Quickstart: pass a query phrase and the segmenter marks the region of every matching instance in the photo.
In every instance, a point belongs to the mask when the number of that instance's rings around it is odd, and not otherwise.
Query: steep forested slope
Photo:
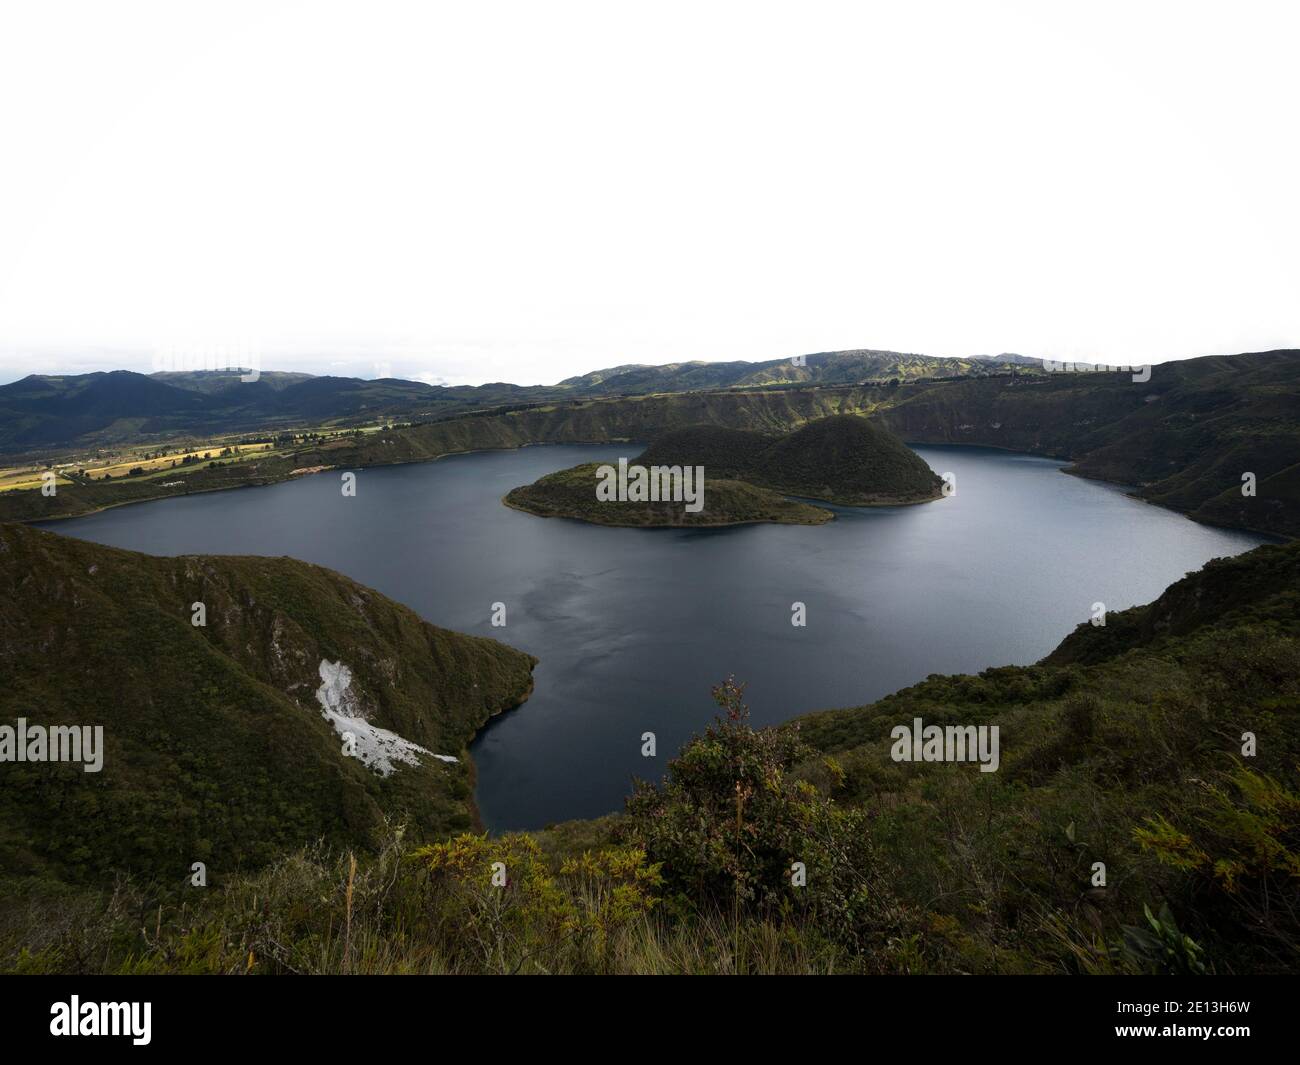
[[[1300,711],[1300,543],[1214,561],[1173,585],[1155,603],[1108,615],[1104,628],[1085,624],[1036,666],[991,668],[975,676],[935,676],[865,707],[819,713],[798,720],[799,735],[831,761],[810,760],[804,771],[843,803],[873,811],[878,845],[899,861],[898,892],[932,912],[933,949],[958,968],[1108,970],[1122,961],[1106,953],[1124,923],[1145,927],[1142,907],[1169,905],[1179,927],[1196,938],[1217,971],[1295,970],[1300,959]],[[891,731],[919,719],[927,725],[999,727],[1000,767],[983,774],[974,765],[893,761]]]
[[[69,539],[15,525],[0,525],[0,726],[103,726],[104,766],[96,773],[74,764],[6,762],[0,766],[0,869],[6,875],[103,880],[114,869],[181,882],[193,861],[205,861],[216,877],[259,864],[316,838],[358,845],[369,840],[387,815],[407,817],[422,834],[469,827],[475,822],[464,746],[487,717],[522,702],[531,688],[531,657],[493,641],[429,626],[408,609],[334,572],[289,559],[205,557],[157,558]],[[389,776],[343,752],[345,727],[357,735],[359,757],[378,745],[415,744],[431,753],[395,763]],[[203,604],[205,625],[194,626],[194,604]],[[323,698],[336,715],[327,721]]]
[[[1073,460],[1072,473],[1132,485],[1144,499],[1185,511],[1200,520],[1290,535],[1300,531],[1300,351],[1282,351],[1226,357],[1210,357],[1154,366],[1149,382],[1133,382],[1131,374],[1051,374],[1046,377],[938,382],[900,391],[879,417],[908,442],[975,443],[1046,454]],[[1243,474],[1255,474],[1254,496],[1243,494]]]

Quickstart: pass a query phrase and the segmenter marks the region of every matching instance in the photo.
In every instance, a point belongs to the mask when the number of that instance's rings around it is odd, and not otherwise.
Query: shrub
[[[422,848],[413,855],[433,874],[438,921],[452,962],[460,967],[504,973],[518,972],[530,963],[544,971],[609,971],[616,943],[624,930],[655,907],[654,892],[660,882],[658,867],[647,863],[645,852],[634,848],[611,848],[564,860],[556,876],[534,837],[515,833],[493,840],[484,835],[465,834],[443,843]]]
[[[1166,864],[1191,876],[1193,894],[1204,898],[1202,909],[1218,926],[1231,922],[1283,967],[1293,968],[1300,956],[1300,795],[1271,777],[1239,765],[1219,783],[1205,785],[1205,803],[1179,827],[1163,816],[1151,818],[1133,832],[1138,843]]]
[[[902,916],[886,883],[870,834],[870,813],[840,808],[808,782],[792,778],[790,769],[806,752],[795,729],[752,729],[741,686],[732,677],[712,690],[722,713],[669,764],[666,780],[660,789],[639,781],[627,803],[627,816],[619,830],[664,868],[665,887],[675,913],[731,910],[737,924],[742,915],[800,917],[827,938],[861,949],[884,940]]]

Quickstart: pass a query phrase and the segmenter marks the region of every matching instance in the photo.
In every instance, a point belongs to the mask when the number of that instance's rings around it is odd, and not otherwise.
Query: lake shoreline
[[[1009,454],[1048,459],[1062,464],[1058,471],[1081,479],[1121,489],[1133,499],[1185,517],[1197,524],[1274,538],[1279,542],[1290,542],[1297,537],[1240,524],[1221,523],[1195,517],[1186,509],[1144,499],[1137,492],[1139,485],[1093,477],[1075,471],[1071,458],[1045,452],[1027,451],[990,444],[952,441],[920,441],[903,439],[908,447],[949,447],[965,449],[983,449]],[[7,519],[2,519],[30,525],[86,517],[126,506],[249,488],[268,487],[303,478],[290,472],[286,476],[253,480],[244,483],[218,486],[179,493],[169,493],[101,505],[75,512]],[[630,438],[599,440],[563,441],[530,441],[507,447],[487,447],[456,450],[424,458],[391,462],[377,462],[353,466],[341,465],[334,468],[342,470],[359,470],[424,465],[454,456],[517,451],[537,447],[598,446],[640,443]],[[832,500],[803,496],[790,497],[839,506],[878,507],[909,506],[938,501],[941,496],[936,498],[892,503],[868,504],[841,504]],[[629,528],[688,528],[688,526],[647,526],[606,523],[587,523]],[[719,528],[743,524],[765,524],[761,522],[741,522],[699,527]],[[512,505],[516,511],[534,513]],[[315,478],[319,473],[304,475]]]

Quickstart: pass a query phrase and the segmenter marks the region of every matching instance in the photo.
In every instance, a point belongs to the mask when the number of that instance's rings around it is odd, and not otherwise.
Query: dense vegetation
[[[755,431],[702,426],[670,432],[657,437],[636,462],[647,465],[703,464],[709,473],[741,479],[783,493],[848,505],[897,504],[927,501],[939,496],[941,481],[918,456],[887,430],[858,415],[842,414],[816,419],[787,434],[769,435]]]
[[[864,708],[815,715],[800,722],[802,738],[834,761],[809,770],[841,801],[877,809],[877,840],[888,853],[907,856],[897,888],[908,899],[932,898],[933,946],[960,968],[1108,970],[1121,925],[1144,926],[1144,904],[1158,914],[1163,904],[1217,971],[1294,971],[1300,957],[1300,544],[1291,544],[1213,563],[1174,585],[1153,604],[1108,616],[1104,627],[1082,626],[1036,667],[988,669],[978,676],[935,677]],[[1002,767],[998,773],[962,772],[963,767],[894,763],[888,756],[889,729],[917,717],[938,725],[997,723],[1001,727]],[[1106,864],[1106,887],[1091,886],[1092,862]],[[1243,755],[1245,732],[1255,735],[1256,753]]]
[[[703,509],[693,513],[680,502],[603,501],[597,494],[599,464],[586,464],[546,476],[531,485],[516,488],[505,497],[506,504],[542,516],[564,516],[607,525],[670,526],[720,525],[759,521],[810,524],[831,520],[830,511],[783,499],[781,495],[794,495],[848,505],[906,504],[936,499],[942,483],[921,459],[888,432],[855,415],[836,415],[814,421],[791,433],[776,435],[705,424],[663,434],[629,464],[635,467],[704,470]]]
[[[740,685],[727,680],[714,691],[721,713],[672,763],[661,786],[639,785],[622,816],[493,839],[468,832],[418,847],[396,829],[376,848],[351,853],[326,843],[289,854],[262,871],[230,877],[220,888],[164,898],[131,880],[96,893],[46,895],[20,906],[12,893],[0,927],[0,957],[18,971],[250,972],[911,972],[1172,973],[1295,972],[1300,952],[1300,543],[1213,562],[1148,605],[1108,616],[1105,627],[1083,626],[1037,666],[988,669],[977,676],[936,676],[867,707],[814,714],[777,729],[750,729]],[[894,762],[890,730],[917,717],[934,724],[999,725],[1002,768],[983,774],[972,764]]]
[[[602,525],[646,527],[702,527],[764,522],[795,524],[821,524],[834,518],[831,512],[814,506],[784,499],[778,494],[734,479],[712,478],[706,474],[701,510],[691,511],[683,501],[663,501],[599,500],[596,494],[599,464],[589,463],[547,475],[530,485],[515,488],[503,498],[507,505],[542,517],[567,517]]]
[[[520,703],[531,690],[532,657],[489,640],[436,629],[402,606],[334,572],[289,559],[192,557],[158,558],[77,541],[16,525],[0,525],[0,724],[104,726],[103,770],[88,774],[80,764],[33,762],[0,765],[0,869],[11,890],[38,890],[55,881],[104,885],[118,871],[180,885],[194,861],[206,862],[216,883],[316,839],[360,848],[369,845],[387,817],[404,817],[414,833],[433,837],[477,824],[465,745],[489,716]],[[426,758],[384,777],[341,753],[343,743],[317,702],[322,659],[348,666],[356,714],[435,753],[459,756],[457,764]],[[193,625],[195,603],[204,604],[206,625]]]

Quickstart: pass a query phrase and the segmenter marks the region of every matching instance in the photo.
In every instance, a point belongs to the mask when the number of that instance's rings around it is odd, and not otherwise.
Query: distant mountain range
[[[169,436],[197,436],[277,427],[385,417],[390,412],[413,413],[438,407],[431,387],[420,383],[390,380],[366,381],[356,379],[269,373],[252,382],[242,382],[237,372],[139,374],[127,370],[67,376],[31,376],[0,388],[0,451],[35,452],[51,448],[135,443]]]
[[[864,349],[822,353],[756,362],[686,362],[661,366],[623,365],[563,380],[558,387],[582,395],[623,395],[706,390],[710,389],[768,387],[776,385],[843,384],[915,379],[925,377],[981,376],[1009,369],[1012,365],[1039,364],[1022,356],[951,358]]]
[[[350,425],[389,419],[427,421],[487,408],[562,400],[740,388],[771,388],[990,375],[1035,362],[1020,356],[949,358],[857,349],[756,362],[688,362],[657,366],[630,364],[599,370],[548,386],[522,386],[499,382],[476,386],[440,386],[389,378],[373,380],[266,371],[250,382],[241,381],[239,371],[167,371],[146,375],[124,370],[60,376],[34,375],[0,387],[0,452],[37,454],[60,448],[127,444],[172,436],[195,436],[330,424]]]

